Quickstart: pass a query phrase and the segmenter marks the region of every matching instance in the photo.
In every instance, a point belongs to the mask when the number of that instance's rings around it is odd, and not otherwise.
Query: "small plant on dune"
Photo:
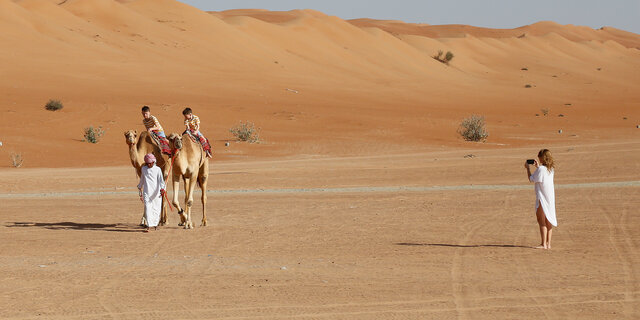
[[[93,126],[89,126],[89,127],[84,128],[84,137],[83,141],[96,144],[97,143],[98,143],[105,132],[102,128],[101,126],[94,128]]]
[[[24,160],[21,153],[11,153],[10,158],[12,167],[18,168],[22,166]]]
[[[454,54],[450,51],[447,51],[446,54],[441,50],[439,50],[437,54],[437,55],[432,56],[432,58],[442,63],[444,63],[448,65],[450,61],[454,58]],[[444,54],[444,58],[443,55],[443,53]]]
[[[250,122],[244,122],[240,121],[240,123],[229,130],[237,140],[252,143],[259,142],[259,134],[260,128],[256,128],[254,124]]]
[[[454,54],[450,51],[447,51],[446,55],[445,53],[445,59],[444,59],[447,64],[454,58]]]
[[[64,107],[61,101],[52,99],[51,99],[46,103],[45,108],[47,110],[52,111],[56,111],[61,109]]]
[[[457,132],[467,141],[472,141],[476,142],[481,141],[485,141],[489,135],[488,131],[486,130],[485,125],[484,116],[472,115],[468,118],[463,119]]]
[[[545,109],[541,109],[543,115],[546,116],[549,114],[550,110],[547,108],[543,108]]]

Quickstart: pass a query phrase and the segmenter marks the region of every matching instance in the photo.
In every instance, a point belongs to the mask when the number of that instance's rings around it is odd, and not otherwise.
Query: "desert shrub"
[[[22,166],[24,160],[21,153],[11,153],[10,158],[12,167],[18,168]]]
[[[550,110],[547,108],[543,108],[545,109],[541,109],[543,115],[546,116],[549,114]]]
[[[52,111],[56,111],[61,109],[64,107],[61,101],[52,99],[51,99],[46,103],[45,108],[47,110]]]
[[[447,53],[445,55],[445,59],[444,59],[447,64],[453,59],[454,55],[451,51],[447,51]]]
[[[238,140],[247,142],[254,143],[259,141],[259,134],[260,128],[256,128],[254,124],[250,122],[244,122],[240,121],[240,123],[229,130],[232,135]]]
[[[523,87],[528,88],[532,88],[532,85],[528,84],[527,84]]]
[[[485,127],[485,122],[483,116],[476,115],[472,115],[468,118],[463,119],[458,130],[458,132],[465,140],[478,142],[479,141],[485,141],[489,134]]]
[[[83,141],[89,142],[94,144],[99,142],[101,138],[104,134],[105,133],[101,126],[95,128],[92,126],[84,128],[84,139]]]
[[[442,63],[449,64],[449,62],[453,59],[454,55],[451,51],[447,51],[446,54],[441,50],[439,50],[437,54],[431,57],[434,59]],[[444,54],[444,58],[443,55],[443,53]]]

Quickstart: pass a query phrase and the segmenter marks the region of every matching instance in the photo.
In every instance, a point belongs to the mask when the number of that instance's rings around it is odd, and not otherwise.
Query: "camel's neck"
[[[134,166],[138,167],[140,166],[142,162],[139,153],[137,149],[137,144],[134,143],[134,144],[129,145],[129,153],[131,161]]]

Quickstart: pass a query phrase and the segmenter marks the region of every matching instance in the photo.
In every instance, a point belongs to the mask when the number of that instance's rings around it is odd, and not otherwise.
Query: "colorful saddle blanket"
[[[159,146],[162,152],[163,153],[170,156],[172,155],[171,147],[170,149],[168,138],[161,136],[158,135],[158,131],[154,130],[152,136],[155,141]]]
[[[199,142],[202,146],[204,151],[207,152],[211,152],[211,147],[209,143],[208,139],[205,138],[201,133],[193,131],[194,130],[187,130],[184,132],[188,133],[189,137],[195,142]]]

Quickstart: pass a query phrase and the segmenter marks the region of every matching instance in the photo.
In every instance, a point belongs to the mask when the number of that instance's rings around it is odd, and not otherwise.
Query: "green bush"
[[[439,50],[437,54],[431,57],[434,59],[442,63],[444,63],[448,65],[450,61],[454,58],[454,54],[450,51],[447,51],[446,54],[441,50]],[[444,54],[444,58],[443,55],[443,53]]]
[[[61,101],[52,99],[48,101],[45,106],[45,109],[51,111],[56,111],[61,109],[64,107]]]
[[[92,143],[98,143],[105,132],[102,128],[101,126],[94,128],[93,126],[89,126],[91,127],[84,128],[84,141]]]
[[[485,122],[483,116],[475,115],[471,115],[470,117],[463,120],[459,127],[458,132],[465,140],[478,142],[479,141],[485,141],[489,135],[485,127]]]
[[[452,52],[448,51],[447,52],[445,55],[445,59],[444,59],[447,64],[453,59],[454,55]]]
[[[229,130],[231,134],[236,137],[237,140],[241,141],[245,141],[250,143],[254,143],[259,141],[259,134],[260,128],[255,128],[254,124],[248,121],[244,123],[241,120],[238,125],[233,127]]]

